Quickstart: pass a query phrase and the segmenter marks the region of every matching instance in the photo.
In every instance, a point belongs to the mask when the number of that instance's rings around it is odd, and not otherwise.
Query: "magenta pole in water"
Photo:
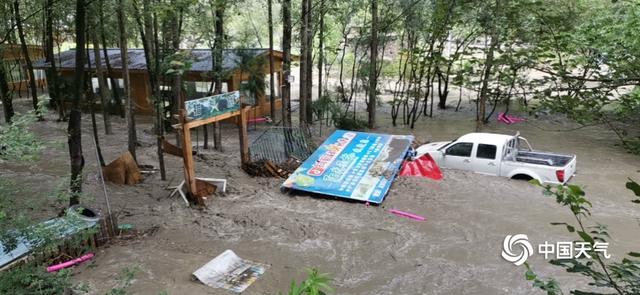
[[[410,213],[394,209],[390,209],[389,212],[396,215],[408,218],[419,221],[425,221],[426,219],[425,217]]]
[[[80,257],[66,262],[51,266],[47,267],[47,272],[54,272],[74,265],[79,264],[85,261],[89,260],[94,257],[94,253],[89,253]]]

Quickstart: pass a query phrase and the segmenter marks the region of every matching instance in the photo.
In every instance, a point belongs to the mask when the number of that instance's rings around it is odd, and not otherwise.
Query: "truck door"
[[[499,161],[497,158],[497,146],[489,144],[478,144],[477,149],[476,147],[475,155],[472,160],[473,171],[484,174],[494,175],[498,175],[499,171]]]
[[[453,169],[466,170],[471,170],[471,156],[473,147],[473,143],[467,142],[458,142],[447,148],[445,152],[443,160],[444,164],[444,167]]]

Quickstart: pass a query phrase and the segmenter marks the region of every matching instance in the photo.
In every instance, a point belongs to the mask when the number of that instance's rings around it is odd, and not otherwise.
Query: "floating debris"
[[[243,169],[250,175],[254,176],[271,177],[286,178],[298,168],[302,162],[297,159],[292,157],[286,161],[280,164],[276,164],[269,160],[259,160],[255,162],[251,162],[243,165]]]
[[[251,143],[249,150],[251,160],[255,162],[262,160],[267,160],[273,163],[283,163],[293,158],[303,161],[309,157],[314,151],[316,147],[311,142],[310,130],[293,127],[287,127],[275,126],[268,129]]]

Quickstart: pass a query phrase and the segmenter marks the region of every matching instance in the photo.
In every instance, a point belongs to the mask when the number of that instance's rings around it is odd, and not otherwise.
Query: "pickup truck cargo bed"
[[[557,167],[563,167],[572,160],[574,156],[555,154],[533,151],[518,151],[516,158],[516,161],[521,162],[534,164],[538,164]]]

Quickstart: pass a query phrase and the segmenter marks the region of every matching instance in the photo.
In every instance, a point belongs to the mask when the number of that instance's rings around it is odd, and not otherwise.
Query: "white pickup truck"
[[[518,134],[510,135],[487,133],[469,133],[453,141],[429,143],[416,148],[416,158],[428,153],[440,167],[472,171],[478,173],[507,177],[515,179],[536,179],[542,183],[564,184],[574,175],[576,168],[576,156],[558,154],[533,150],[527,140]]]

